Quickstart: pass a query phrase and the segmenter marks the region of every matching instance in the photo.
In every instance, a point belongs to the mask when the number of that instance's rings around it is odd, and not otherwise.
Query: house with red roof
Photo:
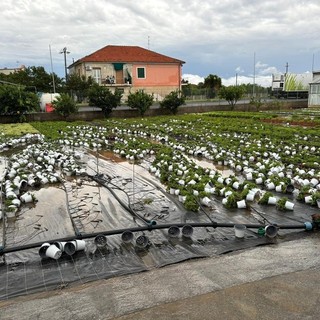
[[[181,90],[182,70],[182,65],[186,62],[137,46],[130,46],[108,45],[103,48],[96,51],[76,61],[68,67],[70,74],[74,73],[87,78],[90,76],[99,84],[107,87],[114,91],[116,87],[123,92],[123,97],[125,97],[131,92],[142,90],[149,94],[153,94],[155,100],[161,100],[169,93],[176,90]]]

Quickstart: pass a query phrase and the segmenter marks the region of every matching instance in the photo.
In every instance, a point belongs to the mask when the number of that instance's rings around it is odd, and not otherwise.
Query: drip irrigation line
[[[234,228],[236,223],[182,223],[162,224],[143,226],[113,230],[98,232],[87,234],[83,234],[79,235],[76,239],[87,239],[94,238],[99,235],[109,236],[121,234],[126,231],[137,232],[154,231],[152,230],[168,229],[172,226],[175,226],[181,228],[188,225],[194,228],[199,227],[206,228],[204,227],[221,228]],[[4,248],[0,248],[0,254],[8,253],[40,247],[44,241],[36,243],[28,244],[14,247]],[[304,222],[300,224],[286,225],[272,224],[279,229],[302,229],[306,230],[306,226]],[[66,242],[75,240],[75,236],[48,240],[44,242],[54,243],[52,242]],[[254,229],[265,228],[267,225],[259,224],[244,224],[240,223],[248,229]]]
[[[80,236],[81,234],[73,219],[72,214],[71,214],[69,206],[70,206],[70,203],[68,195],[67,187],[65,185],[65,180],[64,182],[61,178],[61,182],[66,195],[67,209],[67,211],[69,215],[74,231],[76,236]]]
[[[110,183],[113,185],[110,181],[105,180],[99,175],[94,176],[88,175],[88,177],[89,177],[101,185],[108,189],[111,193],[125,210],[126,210],[134,216],[141,220],[142,221],[147,225],[148,225],[153,223],[153,221],[146,219],[137,213],[133,210],[130,203],[130,199],[126,191],[116,186],[118,190],[120,190],[124,192],[127,196],[128,197],[129,205],[126,205],[116,194],[113,189],[109,187],[106,183]]]
[[[210,222],[214,224],[215,223],[217,223],[211,219],[211,218],[207,213],[203,207],[200,201],[196,200],[200,208],[210,221]]]

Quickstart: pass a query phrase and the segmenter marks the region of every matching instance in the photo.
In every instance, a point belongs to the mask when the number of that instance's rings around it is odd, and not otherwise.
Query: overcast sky
[[[267,86],[271,86],[271,73],[284,72],[288,61],[288,71],[294,73],[312,72],[312,67],[320,71],[320,4],[319,0],[161,0],[34,0],[0,0],[0,68],[13,68],[23,64],[27,66],[44,66],[47,71],[51,73],[49,44],[51,46],[53,69],[60,77],[64,77],[64,57],[59,52],[64,47],[68,48],[67,65],[107,45],[137,45],[185,61],[183,68],[183,77],[194,83],[201,81],[210,74],[215,74],[222,78],[224,85],[235,84],[237,74],[237,83],[257,83]]]

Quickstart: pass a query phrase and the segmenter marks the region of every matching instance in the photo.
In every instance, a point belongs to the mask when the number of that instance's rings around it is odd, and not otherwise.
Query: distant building
[[[272,95],[278,98],[308,98],[309,84],[312,80],[312,74],[310,73],[297,74],[289,73],[283,74],[273,74],[272,77],[272,92],[271,90]]]
[[[155,100],[161,100],[172,91],[181,90],[182,70],[182,66],[185,62],[181,60],[170,57],[136,46],[125,46],[109,45],[72,63],[68,68],[70,75],[74,73],[87,78],[90,76],[100,85],[105,86],[113,90],[117,88],[123,91],[123,98],[126,98],[130,92],[134,92],[140,90],[150,94],[154,94]]]
[[[313,71],[313,76],[312,81],[310,84],[309,94],[308,103],[308,107],[320,107],[320,71]]]
[[[0,68],[0,74],[3,74],[8,75],[12,73],[15,73],[16,72],[25,70],[27,68],[23,65],[19,66],[21,67],[13,68]]]

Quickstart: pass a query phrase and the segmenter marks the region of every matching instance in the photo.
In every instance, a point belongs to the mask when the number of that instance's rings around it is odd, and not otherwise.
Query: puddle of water
[[[118,155],[109,150],[100,150],[98,151],[99,157],[100,157],[106,160],[112,161],[118,163],[127,161],[126,160],[126,159],[121,157]],[[96,156],[96,152],[91,152],[92,155]]]
[[[209,160],[193,158],[191,159],[198,165],[204,168],[206,168],[214,170],[220,173],[223,178],[229,177],[231,175],[236,175],[234,170],[233,170],[226,166],[222,165],[216,165],[211,162],[207,161]]]

